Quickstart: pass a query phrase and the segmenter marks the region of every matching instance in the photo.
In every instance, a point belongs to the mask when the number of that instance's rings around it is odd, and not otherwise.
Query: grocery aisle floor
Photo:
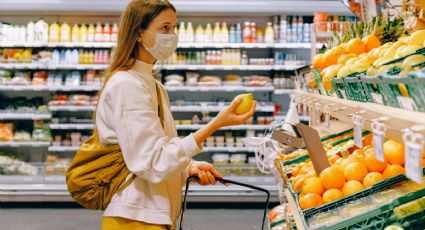
[[[38,208],[36,209],[0,209],[0,230],[90,230],[100,229],[101,212],[82,209],[44,209]],[[184,230],[260,230],[262,210],[258,209],[237,210],[211,209],[191,209],[186,216],[187,218]]]

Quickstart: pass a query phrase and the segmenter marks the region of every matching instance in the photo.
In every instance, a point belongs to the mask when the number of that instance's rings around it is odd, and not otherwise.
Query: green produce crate
[[[343,79],[345,86],[346,91],[348,91],[347,95],[350,100],[363,102],[367,102],[367,98],[364,96],[363,89],[361,85],[361,78],[362,74],[357,74],[356,76],[348,77],[344,77]]]
[[[344,99],[348,99],[347,94],[346,92],[344,83],[343,78],[333,78],[332,82],[333,88],[338,98]]]
[[[318,90],[320,94],[328,96],[330,95],[326,90],[323,85],[322,79],[320,75],[320,71],[315,69],[313,69],[312,72],[317,85],[318,85]]]
[[[380,91],[381,83],[381,78],[379,77],[362,76],[360,79],[360,83],[363,90],[363,94],[365,98],[366,97],[368,102],[372,102],[378,104],[384,104],[383,97]]]
[[[425,111],[425,68],[421,71],[417,71],[412,73],[410,76],[412,79],[412,83],[409,88],[411,93],[412,94],[410,94],[413,99],[418,107],[420,111]]]
[[[411,88],[412,85],[416,84],[413,78],[408,76],[395,76],[387,75],[382,77],[381,92],[385,101],[387,105],[400,108],[417,111],[419,108],[415,101],[410,95],[412,95]],[[403,92],[400,90],[403,89]]]

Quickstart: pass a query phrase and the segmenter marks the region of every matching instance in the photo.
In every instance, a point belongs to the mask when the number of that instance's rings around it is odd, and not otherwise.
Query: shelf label
[[[412,98],[409,97],[399,96],[398,95],[397,99],[401,107],[405,109],[415,111],[416,109],[417,108],[415,103]]]
[[[405,160],[406,176],[413,181],[421,185],[423,176],[422,161],[422,157],[425,140],[422,134],[410,132],[403,133],[403,138],[405,149]]]
[[[383,147],[385,133],[387,129],[386,125],[383,123],[378,121],[374,121],[371,126],[372,126],[372,130],[373,136],[372,141],[373,147],[375,151],[374,152],[375,157],[382,162],[386,161],[385,160],[384,158]]]
[[[315,124],[318,125],[321,123],[321,108],[320,103],[316,103],[315,106]]]
[[[371,95],[373,98],[376,104],[380,104],[383,105],[384,103],[383,104],[383,99],[382,95],[375,93],[371,93]]]
[[[354,128],[354,142],[357,147],[361,148],[363,147],[362,136],[362,129],[364,122],[364,118],[359,115],[353,115],[352,120],[353,118]]]
[[[330,122],[330,111],[329,113],[330,107],[328,106],[326,106],[324,110],[325,124],[325,128],[329,130],[331,129]]]

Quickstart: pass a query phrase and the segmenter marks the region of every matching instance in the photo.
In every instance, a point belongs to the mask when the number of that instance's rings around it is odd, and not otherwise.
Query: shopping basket
[[[262,226],[261,230],[264,230],[264,227],[268,208],[270,196],[270,192],[268,190],[255,186],[239,182],[226,179],[222,179],[216,178],[216,181],[218,181],[224,184],[233,184],[241,186],[250,188],[255,190],[264,192],[267,196],[266,203],[263,215]],[[181,213],[179,230],[183,230],[182,225],[183,227],[183,223],[184,215],[186,210],[187,198],[189,187],[190,181],[198,179],[198,177],[196,176],[192,176],[187,179],[186,184]]]

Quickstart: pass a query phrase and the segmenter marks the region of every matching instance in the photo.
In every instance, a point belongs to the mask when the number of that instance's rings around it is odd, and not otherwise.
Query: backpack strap
[[[164,112],[162,100],[161,93],[160,89],[159,82],[158,83],[155,79],[156,90],[157,94],[158,108],[158,113],[161,123],[162,127],[164,127]]]

